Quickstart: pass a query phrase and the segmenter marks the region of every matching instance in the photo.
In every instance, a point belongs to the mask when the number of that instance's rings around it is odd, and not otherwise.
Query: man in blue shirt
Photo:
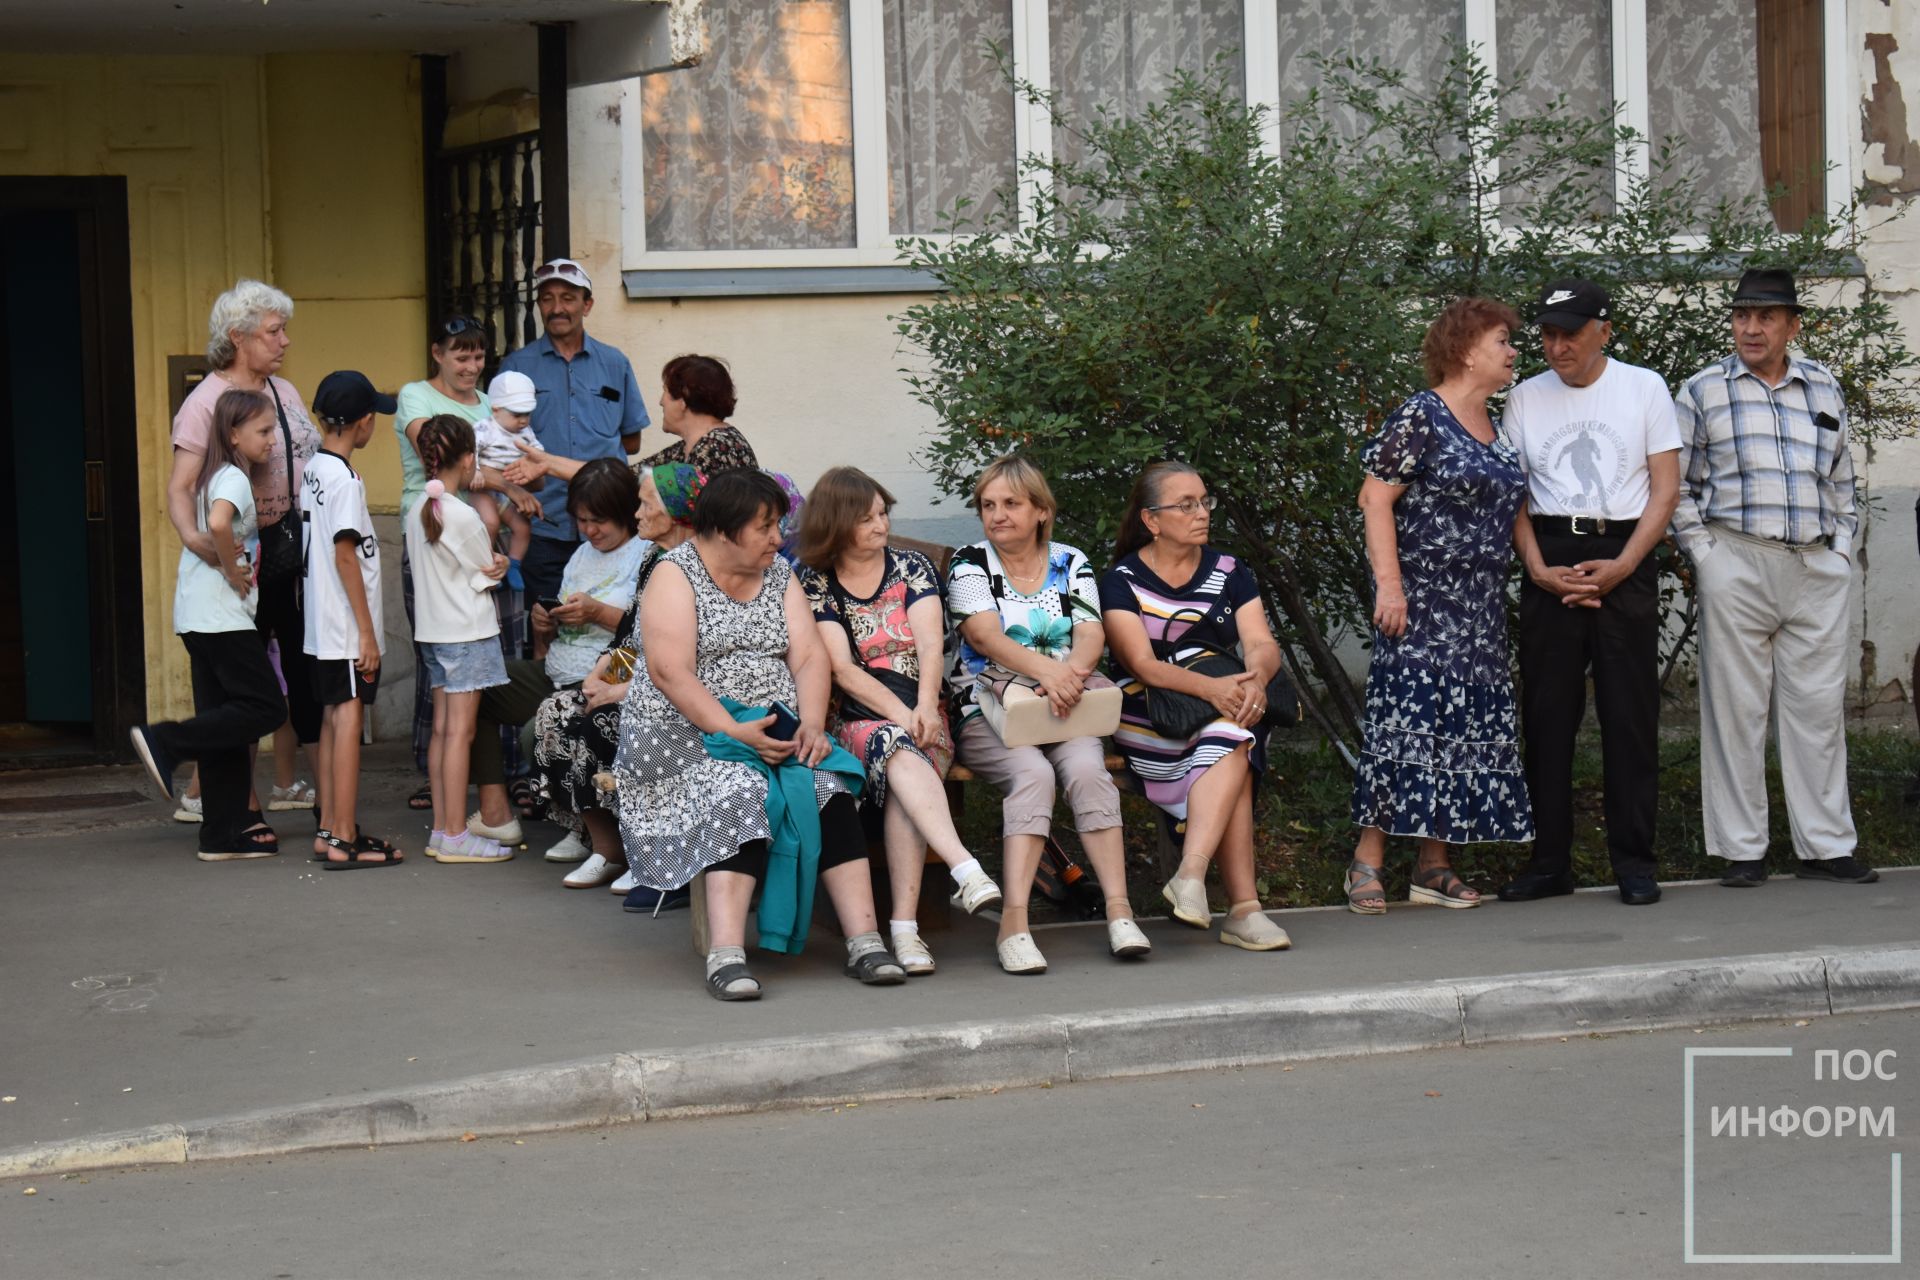
[[[545,332],[542,338],[504,357],[499,368],[524,374],[534,382],[537,398],[530,425],[547,453],[584,462],[604,457],[624,458],[638,449],[641,433],[650,420],[628,358],[618,349],[588,338],[585,321],[594,306],[590,279],[578,263],[561,257],[535,269],[536,299]],[[558,597],[563,568],[580,543],[567,502],[568,482],[550,474],[532,487],[544,510],[533,523],[531,545],[522,567],[529,602]]]

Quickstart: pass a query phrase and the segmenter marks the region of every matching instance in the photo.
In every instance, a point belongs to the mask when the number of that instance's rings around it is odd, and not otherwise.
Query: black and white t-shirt
[[[1518,454],[1527,477],[1530,511],[1536,515],[1584,516],[1618,520],[1637,519],[1649,499],[1648,457],[1681,447],[1672,396],[1658,373],[1609,358],[1599,378],[1586,387],[1570,387],[1551,369],[1527,380],[1511,390],[1501,419],[1503,435]]]
[[[346,540],[355,546],[376,644],[384,651],[378,539],[374,533],[363,481],[342,456],[322,449],[307,463],[303,477],[302,512],[307,524],[307,568],[305,584],[305,653],[322,660],[360,658],[360,628],[336,566],[335,543]]]

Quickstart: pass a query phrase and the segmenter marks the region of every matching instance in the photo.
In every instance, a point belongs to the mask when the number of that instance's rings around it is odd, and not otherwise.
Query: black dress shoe
[[[1500,900],[1509,902],[1528,901],[1557,896],[1568,895],[1574,893],[1574,883],[1570,874],[1553,872],[1526,872],[1499,889],[1497,895]]]
[[[1763,861],[1759,860],[1733,862],[1729,869],[1719,882],[1723,887],[1756,887],[1765,883],[1768,877]]]
[[[1659,902],[1662,896],[1662,890],[1658,883],[1650,877],[1640,876],[1622,876],[1617,883],[1621,900],[1625,905],[1649,905]]]

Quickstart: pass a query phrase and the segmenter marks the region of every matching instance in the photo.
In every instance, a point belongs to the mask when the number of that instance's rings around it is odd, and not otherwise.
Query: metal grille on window
[[[542,256],[538,132],[528,132],[439,153],[438,189],[442,194],[442,259],[432,272],[434,321],[457,312],[483,320],[490,336],[489,371],[503,354],[536,340],[540,334],[531,277]]]

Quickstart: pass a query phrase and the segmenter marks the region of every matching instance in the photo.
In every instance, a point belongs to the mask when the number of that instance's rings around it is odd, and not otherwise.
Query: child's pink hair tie
[[[440,479],[436,478],[426,482],[424,489],[425,495],[429,498],[437,499],[443,497],[446,492],[444,483]]]

